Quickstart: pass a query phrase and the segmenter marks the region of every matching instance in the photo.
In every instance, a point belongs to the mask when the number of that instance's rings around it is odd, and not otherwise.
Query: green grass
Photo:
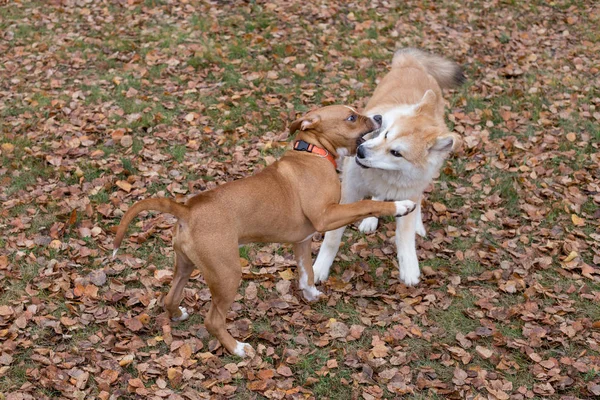
[[[432,320],[445,331],[444,337],[439,339],[443,342],[452,343],[457,333],[466,334],[474,330],[479,326],[478,322],[468,317],[464,312],[466,309],[474,307],[477,299],[467,291],[460,291],[457,296],[453,298],[452,304],[445,310],[436,309],[431,312]]]

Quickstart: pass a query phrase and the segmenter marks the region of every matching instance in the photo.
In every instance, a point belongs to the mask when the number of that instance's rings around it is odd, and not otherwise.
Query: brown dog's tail
[[[153,210],[171,214],[184,221],[188,219],[189,209],[187,206],[176,202],[170,199],[162,198],[155,198],[153,199],[148,199],[137,202],[125,213],[119,225],[113,244],[113,258],[114,258],[126,232],[128,225],[140,212],[148,210]]]
[[[398,49],[394,55],[392,62],[392,68],[408,67],[415,66],[415,61],[422,65],[428,73],[434,77],[442,89],[447,89],[457,87],[464,83],[465,79],[462,67],[452,61],[439,56],[435,55],[413,48]]]

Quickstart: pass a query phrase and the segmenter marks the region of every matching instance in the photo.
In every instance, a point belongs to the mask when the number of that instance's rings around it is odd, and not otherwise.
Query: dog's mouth
[[[368,139],[373,139],[379,136],[384,130],[383,125],[382,127],[375,129],[367,134],[365,135],[363,135],[363,137],[369,134],[371,134],[370,138]]]
[[[376,128],[370,131],[368,131],[359,136],[356,140],[356,143],[357,147],[364,143],[367,139],[364,138],[368,135],[374,134],[372,136],[372,137],[376,137],[381,129],[381,126],[380,128]]]
[[[371,131],[363,134],[356,139],[356,146],[357,148],[366,141],[365,136],[372,132],[373,131]]]
[[[355,160],[358,165],[362,168],[366,169],[371,168],[365,165],[360,162],[358,157],[355,157]]]

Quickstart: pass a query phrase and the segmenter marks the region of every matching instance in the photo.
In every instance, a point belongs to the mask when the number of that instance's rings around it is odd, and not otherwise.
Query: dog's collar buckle
[[[293,149],[297,151],[304,151],[316,154],[323,158],[327,159],[333,164],[334,168],[337,168],[337,164],[333,156],[330,154],[328,150],[319,147],[313,144],[308,143],[302,140],[297,140],[294,144]]]

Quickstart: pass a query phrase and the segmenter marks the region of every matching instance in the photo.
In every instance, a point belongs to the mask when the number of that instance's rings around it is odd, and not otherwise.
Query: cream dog
[[[365,109],[365,115],[383,115],[382,128],[358,148],[356,157],[344,159],[342,181],[342,203],[349,203],[368,197],[378,200],[395,200],[410,199],[418,205],[416,211],[409,216],[397,220],[395,243],[397,248],[400,279],[407,285],[414,285],[419,282],[420,272],[416,251],[415,234],[425,235],[421,214],[421,201],[423,193],[460,138],[449,131],[444,122],[444,105],[441,89],[459,86],[464,80],[462,69],[452,61],[414,49],[404,49],[396,52],[393,58],[391,71],[381,80]],[[327,233],[314,265],[315,283],[326,280],[340,244],[345,226]],[[377,228],[378,220],[375,216],[362,221],[359,228],[362,232],[372,232]]]
[[[367,200],[340,205],[340,186],[335,164],[339,154],[354,154],[363,135],[379,127],[381,116],[365,117],[347,106],[326,106],[310,113],[290,125],[291,132],[300,130],[293,150],[286,152],[283,157],[254,176],[224,184],[213,190],[201,193],[189,199],[184,205],[168,199],[147,199],[134,204],[125,214],[119,226],[114,243],[115,254],[132,219],[143,210],[157,210],[175,215],[179,220],[174,228],[175,271],[171,289],[165,299],[165,308],[173,320],[185,320],[188,316],[186,309],[180,306],[184,293],[184,288],[194,268],[200,267],[211,292],[212,302],[205,320],[206,329],[215,336],[229,352],[244,357],[250,349],[250,345],[236,341],[226,329],[226,315],[235,297],[242,275],[239,259],[238,245],[254,242],[277,242],[292,243],[299,270],[299,287],[308,301],[316,300],[321,294],[314,285],[311,255],[311,239],[315,232],[332,230],[366,217],[403,216],[415,209],[415,203],[411,201],[383,202]]]

